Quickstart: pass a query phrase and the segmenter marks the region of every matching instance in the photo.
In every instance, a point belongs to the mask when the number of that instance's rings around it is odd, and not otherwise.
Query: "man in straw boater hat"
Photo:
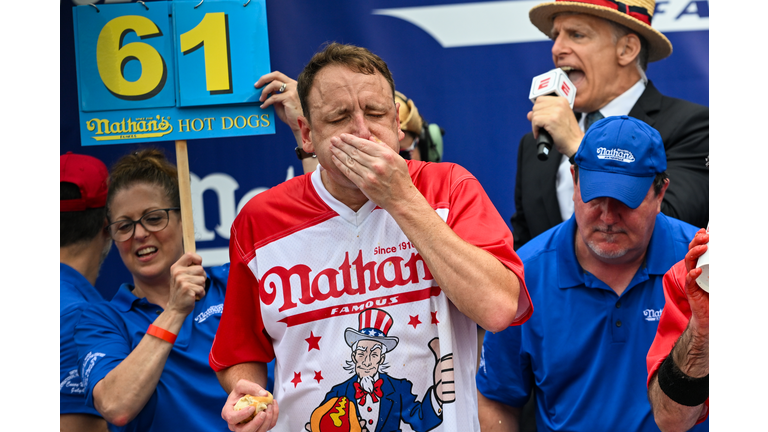
[[[480,366],[477,374],[478,412],[482,432],[517,431],[519,414],[533,392],[536,396],[535,418],[538,431],[659,432],[647,395],[646,356],[655,338],[662,310],[665,306],[664,278],[667,271],[685,256],[697,230],[695,226],[660,213],[661,205],[670,184],[666,176],[668,165],[659,133],[644,122],[628,116],[612,116],[596,122],[585,135],[574,158],[570,171],[574,185],[574,217],[534,239],[518,251],[525,269],[527,287],[537,310],[525,324],[485,335]],[[709,430],[707,421],[693,430]]]
[[[516,249],[543,232],[568,219],[573,212],[573,187],[569,171],[571,164],[569,160],[576,152],[585,132],[592,123],[600,118],[618,115],[628,115],[643,121],[660,132],[666,151],[670,184],[662,206],[663,213],[703,228],[708,223],[708,159],[709,115],[707,107],[662,95],[644,73],[648,63],[664,59],[672,53],[672,45],[666,37],[651,26],[655,5],[654,0],[629,0],[622,2],[606,0],[560,0],[534,6],[529,13],[530,21],[553,40],[552,57],[555,66],[565,71],[577,89],[573,111],[563,97],[539,97],[528,114],[533,130],[521,139],[518,150],[515,196],[515,213],[511,219]],[[536,136],[542,127],[552,135],[554,145],[547,161],[537,160]]]

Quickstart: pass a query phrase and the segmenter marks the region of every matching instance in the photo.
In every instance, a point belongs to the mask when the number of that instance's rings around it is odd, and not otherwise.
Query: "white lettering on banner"
[[[230,229],[236,215],[251,198],[268,189],[267,187],[259,187],[248,191],[235,205],[235,193],[239,188],[239,184],[231,175],[224,173],[212,173],[202,178],[190,172],[190,185],[195,237],[196,242],[203,242],[215,240],[216,236],[226,239],[230,239]],[[212,248],[205,248],[198,244],[197,253],[201,256],[206,267],[221,265],[229,262],[228,247]],[[212,195],[206,195],[205,192],[213,192],[218,206],[218,223],[212,231],[207,228],[204,201],[206,197],[213,199]],[[286,173],[286,181],[294,177],[294,166],[288,166]]]
[[[215,238],[215,233],[206,228],[203,200],[203,194],[207,191],[213,191],[217,197],[219,213],[219,224],[213,229],[223,238],[229,238],[229,229],[235,217],[235,192],[239,186],[236,180],[227,174],[219,173],[214,173],[207,176],[202,180],[194,174],[190,173],[191,184],[190,184],[192,199],[195,241],[209,241]]]
[[[432,6],[382,9],[374,9],[371,14],[390,16],[410,22],[432,36],[444,48],[543,41],[549,39],[530,22],[528,13],[531,8],[541,3],[541,0],[482,2]],[[709,12],[708,1],[684,0],[657,1],[652,23],[653,27],[662,32],[709,30]]]

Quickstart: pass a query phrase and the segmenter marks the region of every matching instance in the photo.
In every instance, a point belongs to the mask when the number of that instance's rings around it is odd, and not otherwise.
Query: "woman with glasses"
[[[122,285],[112,300],[95,305],[83,314],[75,332],[75,339],[78,346],[80,372],[88,405],[94,407],[111,424],[132,431],[228,431],[227,424],[221,419],[220,410],[227,398],[208,362],[209,351],[220,320],[229,266],[214,267],[207,276],[200,255],[183,252],[179,192],[176,169],[157,149],[147,149],[124,156],[114,166],[111,173],[107,200],[108,230],[133,281]]]

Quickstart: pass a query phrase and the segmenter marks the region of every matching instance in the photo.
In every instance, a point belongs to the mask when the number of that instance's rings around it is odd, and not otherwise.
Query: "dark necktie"
[[[587,114],[585,121],[584,130],[586,134],[586,132],[592,124],[604,118],[604,117],[600,112],[599,110]]]

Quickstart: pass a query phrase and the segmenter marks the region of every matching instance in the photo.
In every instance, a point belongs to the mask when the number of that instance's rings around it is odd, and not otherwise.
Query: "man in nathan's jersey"
[[[398,351],[404,355],[391,361],[386,375],[410,382],[413,395],[430,395],[422,404],[442,401],[438,421],[412,429],[443,431],[479,431],[475,381],[477,325],[494,332],[525,322],[534,312],[524,283],[522,263],[513,250],[512,234],[476,179],[459,165],[405,160],[397,154],[402,133],[394,96],[394,82],[385,62],[365,48],[333,43],[313,57],[298,78],[298,91],[304,115],[299,118],[303,151],[317,154],[318,168],[257,195],[241,211],[232,226],[230,245],[231,268],[222,320],[210,353],[210,364],[229,396],[221,415],[234,431],[299,430],[321,430],[309,420],[333,387],[351,378],[343,366],[348,359],[350,346],[341,337],[351,319],[374,307],[392,318],[391,332],[398,335]],[[254,412],[254,407],[234,412],[234,404],[244,394],[261,395],[267,380],[266,363],[276,358],[274,403],[248,423],[238,424]],[[359,414],[352,403],[339,425],[360,425],[369,414]],[[386,430],[398,430],[403,423],[389,421],[382,409],[374,422]],[[435,372],[436,358],[452,360],[452,368]],[[370,327],[379,329],[382,323],[373,322]],[[401,409],[399,397],[392,409]]]

